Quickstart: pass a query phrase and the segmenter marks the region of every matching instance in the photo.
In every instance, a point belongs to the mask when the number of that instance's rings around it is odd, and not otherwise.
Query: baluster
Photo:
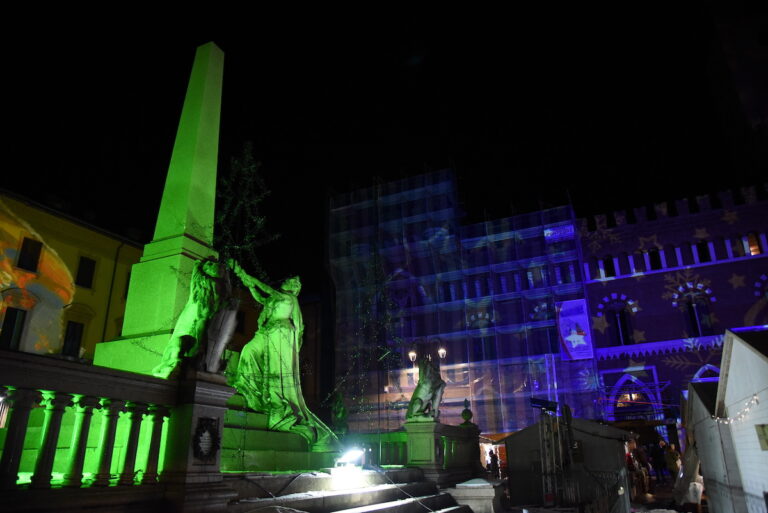
[[[77,399],[68,467],[64,479],[64,485],[70,487],[78,487],[82,485],[83,471],[83,467],[92,416],[94,408],[100,408],[99,399],[94,397],[82,396]]]
[[[93,484],[97,486],[109,486],[111,477],[111,466],[114,449],[115,435],[120,411],[124,411],[125,401],[108,399],[101,400],[102,412],[102,420],[99,447],[98,446],[99,454],[97,468],[97,473]]]
[[[118,481],[119,485],[133,485],[135,480],[135,470],[134,470],[139,439],[140,430],[143,417],[148,408],[145,404],[129,402],[126,409],[129,413],[130,425],[128,441],[126,445],[126,453],[123,468]]]
[[[44,392],[45,416],[41,436],[42,443],[37,455],[34,473],[31,479],[31,488],[50,488],[51,484],[52,472],[62,420],[65,408],[72,405],[73,395],[54,392]]]
[[[42,397],[41,393],[35,390],[17,389],[11,391],[5,400],[10,406],[10,418],[7,430],[4,446],[0,460],[0,489],[10,489],[15,487],[18,479],[18,472],[30,413],[32,408],[39,403]]]
[[[151,406],[149,410],[152,417],[152,430],[151,439],[147,463],[147,468],[142,479],[142,484],[156,484],[158,476],[158,463],[162,434],[162,430],[165,417],[169,416],[170,412],[168,408],[161,406]]]

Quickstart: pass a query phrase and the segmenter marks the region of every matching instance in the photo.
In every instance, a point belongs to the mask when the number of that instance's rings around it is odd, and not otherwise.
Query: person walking
[[[667,468],[665,455],[666,451],[666,442],[662,439],[660,439],[657,444],[653,446],[651,454],[653,467],[656,473],[656,478],[657,484],[666,484],[666,479],[664,472]]]
[[[493,478],[496,479],[498,478],[498,472],[499,468],[498,461],[498,457],[493,450],[489,451],[490,462],[489,469]]]
[[[675,444],[670,443],[667,447],[665,451],[665,463],[670,473],[673,484],[676,480],[679,474],[681,465],[681,456],[680,452],[676,450]]]

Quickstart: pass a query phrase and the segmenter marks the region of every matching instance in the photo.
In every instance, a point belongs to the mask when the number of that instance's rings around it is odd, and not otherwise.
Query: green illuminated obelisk
[[[147,374],[159,362],[175,322],[187,300],[192,267],[195,261],[216,254],[212,248],[223,66],[224,54],[213,42],[198,47],[189,82],[173,150],[153,239],[145,248],[140,263],[133,265],[121,339],[97,345],[94,363],[103,366]]]

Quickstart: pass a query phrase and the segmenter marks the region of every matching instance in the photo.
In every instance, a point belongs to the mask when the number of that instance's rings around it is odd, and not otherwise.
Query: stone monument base
[[[252,411],[247,409],[244,398],[240,395],[234,395],[227,403],[228,409],[225,415],[225,420],[222,443],[222,456],[221,465],[222,471],[237,472],[255,472],[316,470],[334,466],[335,460],[339,455],[338,451],[329,447],[311,447],[305,438],[295,433],[268,430],[268,418],[266,414]]]
[[[468,506],[472,509],[474,513],[501,513],[502,509],[501,502],[501,498],[504,492],[504,483],[501,481],[488,481],[484,479],[477,478],[458,484],[452,488],[445,490],[452,495],[458,504]]]
[[[122,338],[112,341],[96,344],[94,359],[94,365],[143,374],[150,375],[153,368],[160,363],[163,353],[171,335],[171,331],[147,334]]]
[[[403,425],[407,435],[408,461],[407,466],[420,468],[427,479],[434,482],[439,486],[447,486],[470,479],[479,473],[481,469],[479,454],[479,429],[476,425],[468,423],[458,426],[453,426],[442,424],[436,421],[426,421],[420,419],[416,421],[408,421]]]

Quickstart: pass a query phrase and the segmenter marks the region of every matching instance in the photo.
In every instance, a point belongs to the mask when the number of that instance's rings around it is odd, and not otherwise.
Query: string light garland
[[[746,401],[743,408],[732,417],[718,417],[714,415],[710,417],[720,424],[725,424],[727,425],[744,420],[749,412],[750,412],[751,408],[759,404],[759,398],[757,393],[754,393],[750,400]]]

